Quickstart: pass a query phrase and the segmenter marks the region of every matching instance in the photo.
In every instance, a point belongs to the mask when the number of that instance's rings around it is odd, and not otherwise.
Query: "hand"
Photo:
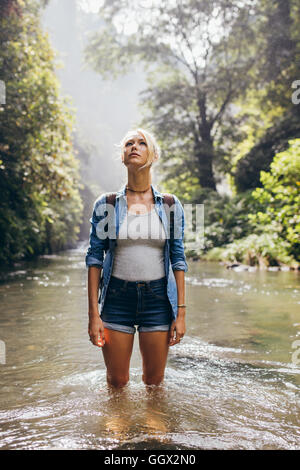
[[[97,317],[90,318],[89,321],[88,329],[88,333],[90,337],[90,341],[96,346],[101,347],[103,347],[105,343],[104,328],[103,322],[99,316],[95,316]]]
[[[169,346],[172,346],[180,342],[181,339],[184,335],[186,330],[185,327],[185,318],[183,317],[178,317],[178,315],[175,321],[174,319],[171,325],[169,337]]]

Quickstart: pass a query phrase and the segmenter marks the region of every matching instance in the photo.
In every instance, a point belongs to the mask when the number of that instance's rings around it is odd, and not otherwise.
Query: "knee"
[[[129,376],[113,376],[108,374],[107,376],[107,380],[108,384],[115,388],[120,388],[125,387],[129,380]]]
[[[152,376],[144,374],[143,374],[142,378],[145,385],[160,385],[162,382],[164,378],[164,375],[156,375]]]

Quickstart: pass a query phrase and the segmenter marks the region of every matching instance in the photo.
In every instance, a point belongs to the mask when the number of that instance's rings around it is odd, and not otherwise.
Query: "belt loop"
[[[128,281],[126,280],[125,279],[122,287],[122,290],[126,291],[125,290],[127,289],[127,285]]]

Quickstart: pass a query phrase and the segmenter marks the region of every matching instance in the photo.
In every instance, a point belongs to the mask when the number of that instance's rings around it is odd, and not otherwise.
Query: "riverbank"
[[[226,267],[226,269],[231,269],[237,272],[245,271],[254,272],[262,270],[273,272],[277,272],[280,271],[284,272],[291,271],[296,271],[300,272],[300,264],[286,265],[276,265],[278,266],[270,265],[268,266],[264,261],[259,264],[253,265],[227,259],[227,260],[221,257],[215,255],[212,250],[207,253],[202,255],[187,255],[187,260],[195,262],[200,261],[206,262],[217,263],[222,266]]]
[[[243,239],[222,247],[216,247],[211,249],[206,252],[200,252],[186,250],[186,258],[195,261],[203,260],[201,261],[216,262],[222,264],[228,269],[245,270],[254,271],[258,270],[279,271],[300,271],[300,263],[295,259],[285,253],[280,253],[275,246],[270,249],[260,245],[255,246],[254,239],[251,246],[242,244]]]

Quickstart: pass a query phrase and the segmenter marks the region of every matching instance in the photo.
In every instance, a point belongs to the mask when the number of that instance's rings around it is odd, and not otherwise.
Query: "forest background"
[[[187,228],[185,234],[186,254],[194,259],[220,260],[229,263],[242,263],[263,268],[276,266],[298,269],[300,261],[300,5],[297,0],[160,0],[109,0],[99,2],[99,12],[83,16],[84,67],[98,76],[105,94],[105,83],[128,88],[128,112],[132,110],[131,94],[137,87],[140,115],[129,122],[134,126],[142,126],[155,132],[162,150],[161,161],[154,169],[160,190],[175,193],[183,204],[204,204],[205,214],[204,243],[196,247],[193,226]],[[0,7],[0,188],[0,263],[7,264],[73,247],[88,236],[88,221],[94,200],[102,191],[119,190],[118,180],[108,169],[118,163],[110,153],[108,134],[115,143],[122,134],[115,114],[117,132],[107,128],[104,116],[110,112],[109,105],[99,117],[98,135],[104,144],[95,152],[91,137],[83,134],[76,122],[76,110],[73,103],[62,94],[57,71],[59,66],[54,48],[42,23],[42,15],[52,0],[1,0]],[[83,1],[64,0],[64,6],[71,17]],[[64,40],[73,38],[71,28]],[[71,49],[79,46],[72,41]]]

